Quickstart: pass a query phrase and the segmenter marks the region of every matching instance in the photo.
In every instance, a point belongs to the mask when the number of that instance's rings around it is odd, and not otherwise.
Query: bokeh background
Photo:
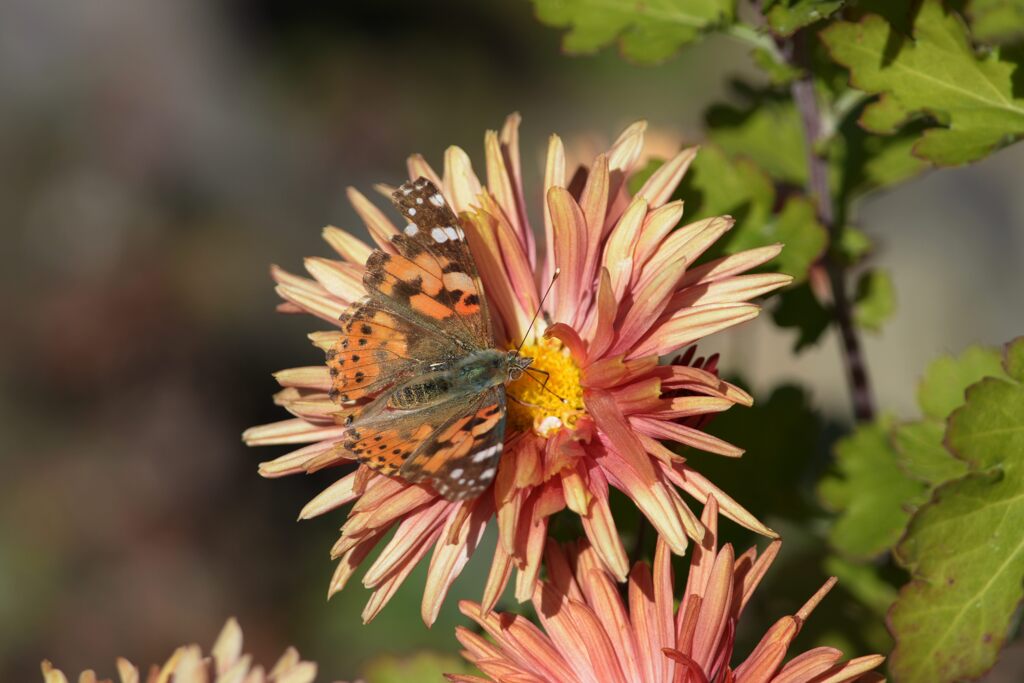
[[[558,33],[537,23],[526,1],[482,2],[296,3],[272,0],[6,0],[0,4],[0,373],[0,681],[37,681],[39,661],[46,656],[67,672],[92,666],[111,676],[117,654],[142,664],[163,660],[181,642],[210,644],[227,616],[237,615],[256,658],[269,663],[289,643],[320,664],[325,679],[353,677],[388,656],[424,650],[456,652],[452,629],[460,621],[451,598],[431,631],[418,618],[419,571],[371,626],[361,627],[358,616],[367,595],[356,582],[328,604],[324,595],[333,568],[327,554],[342,520],[340,513],[299,525],[293,521],[304,502],[334,479],[333,472],[268,482],[257,477],[256,464],[278,452],[247,450],[238,439],[243,428],[282,417],[271,403],[272,370],[320,361],[303,335],[322,326],[312,319],[275,314],[268,264],[299,270],[303,256],[329,253],[319,236],[322,225],[358,226],[343,189],[401,180],[406,155],[417,150],[438,164],[447,145],[460,144],[482,165],[482,134],[514,110],[523,113],[523,163],[536,201],[546,137],[553,131],[580,148],[612,140],[627,123],[645,117],[662,139],[700,141],[702,113],[710,103],[729,100],[729,78],[758,78],[741,47],[722,38],[704,41],[657,70],[630,66],[611,53],[581,60],[560,55]],[[866,340],[880,405],[897,416],[912,416],[917,379],[930,359],[974,343],[999,344],[1021,332],[1024,281],[1024,144],[967,169],[934,172],[862,203],[858,222],[882,245],[876,259],[893,272],[900,308],[883,332]],[[722,367],[752,391],[761,406],[711,425],[750,451],[742,463],[714,464],[716,481],[785,532],[790,518],[810,515],[813,475],[827,466],[829,439],[847,428],[850,412],[834,337],[795,357],[790,336],[763,320],[710,340],[705,349],[722,351]],[[761,626],[796,608],[823,580],[820,554],[803,531],[794,532],[755,607]],[[842,641],[855,656],[885,638],[883,627],[838,590],[820,609],[801,644]],[[472,563],[450,596],[478,597],[485,563]],[[775,440],[749,443],[744,419],[782,425]],[[783,487],[788,475],[802,477],[804,499]]]

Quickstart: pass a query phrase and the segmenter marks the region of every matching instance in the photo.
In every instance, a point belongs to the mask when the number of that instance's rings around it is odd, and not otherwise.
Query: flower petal
[[[373,249],[364,242],[351,234],[334,226],[326,226],[322,233],[323,238],[342,258],[351,263],[359,265],[364,265]]]
[[[437,617],[444,599],[452,583],[462,570],[479,545],[488,520],[493,513],[493,507],[484,495],[472,502],[462,502],[462,508],[471,507],[468,518],[460,516],[461,510],[457,507],[453,509],[441,535],[441,539],[435,547],[428,571],[421,609],[421,616],[425,624],[429,626],[433,624]],[[451,533],[455,533],[455,539],[451,538]]]
[[[747,301],[788,285],[794,280],[791,276],[780,274],[769,273],[741,275],[718,281],[689,286],[679,291],[672,296],[668,309],[673,311],[678,309],[706,304],[738,302]]]
[[[444,159],[444,186],[446,190],[446,197],[450,200],[452,207],[456,214],[471,210],[482,191],[481,183],[473,171],[471,161],[465,151],[456,146],[451,146],[446,149]]]
[[[353,471],[332,484],[305,505],[299,515],[300,520],[311,519],[355,500],[361,493],[356,486],[357,471]]]
[[[555,265],[561,270],[561,275],[554,285],[553,300],[550,305],[554,321],[575,324],[577,316],[585,309],[584,292],[590,289],[589,284],[583,281],[587,246],[587,224],[582,210],[567,190],[560,187],[552,187],[547,194],[547,203],[552,227]]]
[[[425,159],[421,154],[414,154],[407,158],[407,167],[408,175],[410,180],[416,180],[422,177],[429,180],[438,188],[445,188],[441,178]]]
[[[667,355],[695,341],[727,328],[750,320],[760,313],[760,306],[745,304],[708,304],[697,307],[682,309],[656,327],[628,353],[627,358],[633,358],[651,355]]]
[[[644,197],[652,208],[660,207],[672,196],[692,162],[696,158],[698,147],[692,147],[683,150],[661,166],[653,173],[635,195]]]
[[[717,259],[692,269],[685,275],[682,285],[687,286],[701,283],[718,281],[750,270],[767,262],[776,257],[782,250],[783,244],[776,244],[749,250]]]
[[[364,223],[371,236],[381,250],[390,253],[396,253],[390,242],[390,238],[398,234],[398,230],[390,220],[384,215],[382,211],[368,200],[360,191],[353,187],[348,187],[345,191],[350,202]]]
[[[545,258],[541,281],[546,282],[550,281],[554,271],[555,263],[554,231],[549,204],[546,198],[553,187],[566,187],[565,177],[566,165],[564,147],[560,138],[556,135],[552,135],[549,139],[545,168],[544,185],[544,200],[542,204],[545,234]]]
[[[602,262],[610,274],[612,287],[616,301],[622,301],[632,276],[635,248],[647,210],[646,200],[639,197],[631,202],[612,229],[605,246]]]
[[[350,302],[357,301],[365,295],[365,289],[362,282],[363,268],[354,264],[328,259],[316,257],[311,257],[304,260],[304,264],[308,272],[331,294],[344,301]]]

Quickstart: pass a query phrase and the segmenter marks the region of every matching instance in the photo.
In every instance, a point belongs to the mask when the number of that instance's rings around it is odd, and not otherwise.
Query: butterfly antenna
[[[517,354],[519,353],[526,341],[530,332],[541,312],[543,304],[560,274],[560,268],[556,267],[544,293],[541,298],[536,311],[526,331],[520,344],[516,350]]]
[[[561,403],[568,404],[568,400],[547,387],[547,381],[542,382],[528,370],[524,373],[540,385],[541,389],[549,393],[553,396],[559,399]],[[536,372],[544,372],[539,370]],[[545,374],[549,374],[545,372]]]

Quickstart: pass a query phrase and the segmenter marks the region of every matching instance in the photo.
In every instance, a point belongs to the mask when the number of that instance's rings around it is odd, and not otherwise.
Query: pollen
[[[580,382],[580,370],[566,349],[555,339],[540,339],[535,343],[522,346],[521,355],[534,359],[532,364],[521,377],[508,385],[508,417],[511,430],[532,431],[541,436],[548,437],[561,428],[575,429],[577,420],[584,415],[583,392]]]

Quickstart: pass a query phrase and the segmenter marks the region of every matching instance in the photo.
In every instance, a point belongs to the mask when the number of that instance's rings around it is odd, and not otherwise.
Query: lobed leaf
[[[897,558],[911,573],[912,581],[903,588],[890,613],[890,627],[898,642],[890,661],[893,674],[902,682],[953,680],[978,677],[993,665],[1024,591],[1024,483],[1024,337],[1007,345],[1003,365],[1005,377],[987,377],[968,389],[966,403],[949,417],[945,443],[969,466],[969,474],[938,487],[929,502],[917,511],[896,551]]]
[[[836,475],[826,477],[819,486],[818,493],[824,505],[840,514],[829,533],[830,544],[845,557],[856,559],[870,559],[890,549],[901,536],[914,506],[923,502],[927,490],[924,484],[911,478],[898,465],[897,456],[889,437],[892,421],[883,419],[875,423],[860,426],[854,433],[840,441],[836,447]]]
[[[617,41],[623,56],[635,62],[643,64],[655,64],[663,61],[710,29],[730,23],[734,15],[734,0],[646,0],[640,3],[629,0],[533,0],[537,17],[542,22],[554,27],[568,29],[563,38],[563,49],[570,54],[591,54]]]
[[[773,32],[779,35],[788,37],[799,29],[828,17],[842,7],[844,0],[769,0],[765,5],[764,9],[767,21]]]
[[[914,153],[939,165],[954,165],[976,160],[998,147],[1009,143],[1024,135],[1024,101],[1014,75],[1020,64],[1000,55],[998,48],[984,55],[975,51],[962,18],[954,12],[945,10],[940,0],[923,0],[914,21],[912,38],[908,38],[878,14],[869,14],[858,22],[837,22],[823,31],[821,36],[835,60],[849,69],[851,84],[867,92],[882,94],[882,98],[861,116],[862,125],[877,126],[878,132],[890,132],[905,113],[928,116],[943,124],[927,129],[914,145]]]
[[[875,332],[879,331],[884,323],[895,311],[896,307],[895,292],[888,272],[880,269],[872,269],[862,274],[858,281],[854,299],[854,320],[861,327]]]

